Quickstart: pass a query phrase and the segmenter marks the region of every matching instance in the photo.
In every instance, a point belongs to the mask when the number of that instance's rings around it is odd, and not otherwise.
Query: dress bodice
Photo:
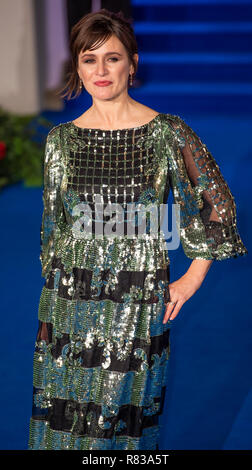
[[[177,229],[185,253],[189,258],[220,259],[246,254],[247,250],[242,242],[237,229],[235,201],[215,159],[205,145],[195,133],[180,117],[169,114],[159,113],[155,118],[143,125],[132,128],[109,130],[80,128],[71,121],[55,126],[48,134],[46,146],[44,172],[44,190],[43,194],[44,210],[41,229],[41,258],[44,273],[48,271],[57,246],[61,253],[65,251],[66,242],[70,245],[69,250],[74,252],[76,239],[85,244],[79,247],[80,254],[85,248],[87,237],[94,238],[93,243],[97,248],[100,235],[107,243],[108,238],[122,240],[121,248],[125,249],[129,246],[127,239],[131,239],[131,250],[140,243],[139,237],[151,245],[153,239],[160,241],[164,249],[167,232],[167,227],[162,227],[165,216],[167,199],[171,187],[175,204],[179,205],[179,217]],[[105,242],[104,251],[108,247]]]

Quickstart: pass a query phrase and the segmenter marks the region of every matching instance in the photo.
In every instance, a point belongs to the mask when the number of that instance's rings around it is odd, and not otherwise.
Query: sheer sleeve
[[[40,228],[40,258],[42,269],[42,276],[46,277],[50,270],[53,257],[55,253],[55,246],[57,238],[60,237],[62,228],[65,222],[65,216],[63,204],[61,199],[60,188],[63,172],[63,168],[61,156],[60,139],[60,126],[53,127],[47,136],[45,149],[44,164],[44,172],[43,203],[43,209],[42,220]]]
[[[187,257],[195,259],[212,259],[221,260],[247,254],[248,252],[241,239],[237,227],[236,206],[234,198],[227,183],[224,178],[216,161],[206,146],[191,128],[179,116],[174,116],[173,119],[169,119],[169,123],[167,144],[169,148],[169,161],[168,165],[169,171],[169,179],[175,203],[179,204],[180,214],[180,238],[182,246]]]

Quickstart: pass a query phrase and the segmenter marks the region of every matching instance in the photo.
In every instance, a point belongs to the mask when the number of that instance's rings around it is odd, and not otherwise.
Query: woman
[[[33,407],[30,428],[29,449],[128,449],[157,450],[160,431],[158,419],[163,410],[169,353],[169,333],[172,322],[185,302],[199,289],[214,259],[220,260],[247,254],[237,229],[235,202],[215,160],[196,134],[180,117],[155,111],[133,100],[128,94],[128,81],[136,73],[138,58],[136,40],[130,24],[121,14],[115,14],[103,9],[85,16],[73,27],[70,43],[73,69],[68,85],[70,95],[84,85],[93,98],[93,105],[76,120],[57,125],[48,133],[45,155],[43,200],[44,206],[41,230],[41,264],[45,282],[41,295],[38,314],[39,324],[34,354]],[[169,285],[169,258],[161,231],[154,237],[150,232],[150,206],[160,207],[166,202],[170,187],[180,210],[179,234],[185,254],[193,260],[187,272],[179,279]],[[126,221],[135,226],[134,237],[126,236],[125,227]],[[114,220],[110,226],[108,216],[117,212],[116,234],[113,238]],[[143,217],[146,210],[147,225],[144,236],[140,237]],[[135,203],[136,213],[130,209]],[[101,230],[97,237],[97,225]]]

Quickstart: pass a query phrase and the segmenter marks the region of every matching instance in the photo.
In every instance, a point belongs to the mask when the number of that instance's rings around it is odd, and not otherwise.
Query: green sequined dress
[[[170,300],[169,285],[169,256],[161,229],[155,238],[148,231],[148,209],[146,213],[146,234],[141,237],[130,237],[119,235],[126,232],[125,225],[132,212],[127,208],[134,203],[136,209],[165,205],[171,188],[174,200],[180,207],[180,221],[179,234],[185,255],[192,259],[199,258],[221,260],[246,254],[247,250],[242,242],[237,229],[235,201],[212,155],[191,128],[178,116],[160,113],[147,124],[133,128],[113,130],[79,128],[72,121],[54,126],[47,136],[44,166],[43,214],[41,228],[41,252],[42,274],[45,280],[40,299],[38,315],[38,330],[35,343],[33,374],[33,400],[28,449],[157,450],[160,433],[159,418],[163,410],[166,386],[169,354],[169,334],[172,322],[162,323],[165,312],[165,303]],[[112,238],[107,233],[102,237],[94,236],[95,223],[106,225],[112,218],[115,208],[117,203],[122,209],[116,225],[124,230]],[[85,223],[90,228],[89,237],[79,236]],[[136,232],[142,224],[140,209],[136,221]],[[110,204],[112,211],[106,214],[105,209]]]

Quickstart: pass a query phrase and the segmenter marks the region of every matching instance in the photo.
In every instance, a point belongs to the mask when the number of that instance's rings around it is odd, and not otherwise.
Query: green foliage
[[[29,115],[21,116],[10,113],[0,107],[0,145],[6,145],[6,154],[0,158],[0,189],[6,185],[22,181],[26,187],[42,186],[43,182],[43,165],[46,136],[53,124],[43,117],[36,115]],[[41,131],[37,130],[38,125],[42,127]]]

